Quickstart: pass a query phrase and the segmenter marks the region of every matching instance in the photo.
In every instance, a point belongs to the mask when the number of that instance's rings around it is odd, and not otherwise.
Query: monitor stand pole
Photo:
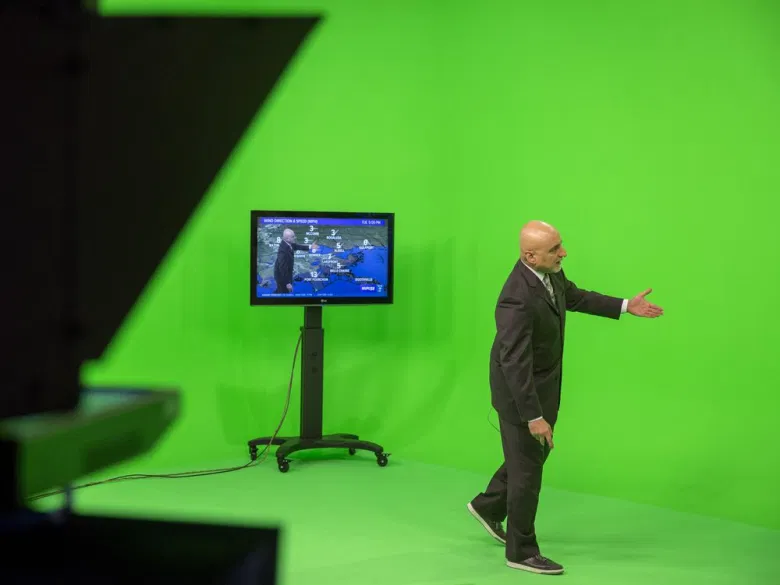
[[[357,435],[340,433],[322,436],[323,402],[323,369],[324,331],[322,327],[322,306],[305,306],[304,311],[304,324],[302,328],[301,400],[300,437],[263,437],[248,441],[250,456],[253,461],[257,458],[258,445],[279,445],[276,454],[279,470],[283,472],[288,472],[290,460],[286,458],[296,451],[327,448],[345,448],[353,456],[358,449],[371,451],[376,454],[378,464],[382,467],[387,466],[388,454],[384,453],[383,447],[375,443],[360,440]]]

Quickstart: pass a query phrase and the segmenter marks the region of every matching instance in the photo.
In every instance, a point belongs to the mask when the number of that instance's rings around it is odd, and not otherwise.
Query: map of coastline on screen
[[[303,218],[259,217],[257,227],[257,271],[256,294],[258,298],[271,297],[346,297],[359,298],[387,296],[388,272],[388,228],[386,220],[373,218]]]

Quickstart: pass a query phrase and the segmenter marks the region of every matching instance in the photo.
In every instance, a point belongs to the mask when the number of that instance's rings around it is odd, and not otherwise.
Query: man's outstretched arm
[[[566,310],[611,318],[619,319],[622,314],[627,312],[636,316],[650,318],[655,318],[663,315],[663,309],[659,306],[649,302],[645,298],[653,289],[648,289],[629,299],[622,299],[578,288],[576,284],[566,278],[562,271],[565,283]]]
[[[621,315],[628,310],[628,300],[578,288],[575,283],[567,279],[562,270],[561,274],[565,282],[565,294],[566,310],[574,312],[579,312],[599,316],[615,319],[619,319]]]

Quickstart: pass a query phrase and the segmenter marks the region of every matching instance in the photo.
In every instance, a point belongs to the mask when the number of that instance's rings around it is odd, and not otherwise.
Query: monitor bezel
[[[313,211],[257,210],[251,210],[250,215],[251,222],[250,269],[250,306],[321,306],[344,305],[388,305],[394,303],[394,238],[395,212],[355,212]],[[388,268],[386,289],[388,293],[383,297],[329,297],[325,298],[279,297],[258,297],[256,293],[257,231],[259,217],[280,217],[303,218],[303,217],[337,219],[341,218],[350,219],[360,218],[385,220],[388,230],[388,251],[387,258]]]

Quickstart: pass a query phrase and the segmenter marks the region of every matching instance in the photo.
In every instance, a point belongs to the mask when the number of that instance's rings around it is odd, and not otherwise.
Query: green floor
[[[477,474],[394,459],[382,469],[371,455],[319,457],[304,453],[287,474],[279,473],[273,459],[239,472],[197,478],[129,481],[91,487],[77,492],[76,507],[81,512],[172,518],[221,520],[259,525],[277,525],[283,527],[280,585],[494,585],[564,578],[569,585],[780,585],[780,532],[608,499],[543,488],[537,529],[544,554],[566,566],[566,575],[558,577],[527,574],[505,567],[502,545],[490,539],[464,506],[489,478]]]

